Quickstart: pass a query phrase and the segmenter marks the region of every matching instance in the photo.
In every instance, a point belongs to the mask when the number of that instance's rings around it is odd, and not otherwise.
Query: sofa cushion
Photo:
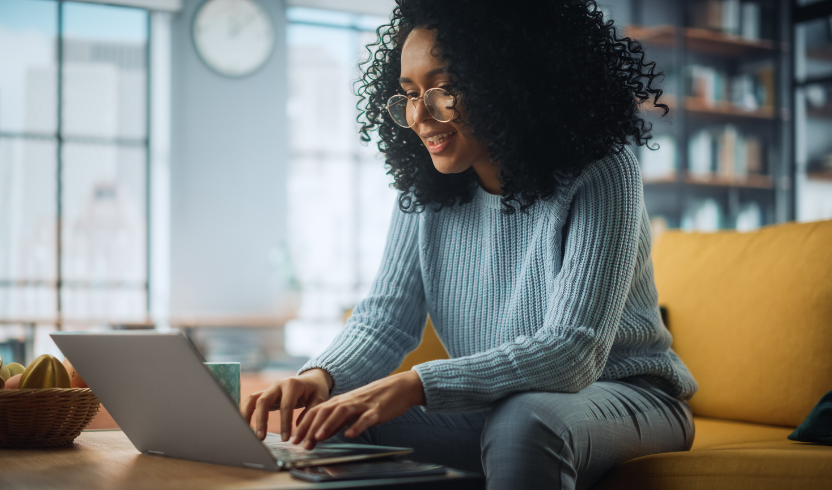
[[[686,490],[789,489],[810,489],[832,488],[832,447],[795,442],[785,439],[791,428],[777,427],[695,417],[695,439],[691,451],[658,454],[634,459],[619,465],[594,486],[593,490],[639,489],[643,490],[662,489]]]
[[[699,391],[689,402],[695,415],[795,427],[801,423],[821,397],[832,388],[832,244],[832,224],[831,220],[811,223],[790,223],[765,227],[753,232],[722,231],[714,233],[665,232],[656,242],[653,252],[656,283],[661,304],[667,307],[668,326],[674,338],[673,347],[688,367],[699,384]]]
[[[791,440],[805,442],[811,442],[832,445],[832,390],[824,396],[812,410],[805,420],[787,437]]]

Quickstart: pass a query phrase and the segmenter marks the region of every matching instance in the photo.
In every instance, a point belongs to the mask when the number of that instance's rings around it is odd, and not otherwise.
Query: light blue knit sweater
[[[527,214],[502,215],[500,197],[478,188],[474,201],[436,212],[404,213],[395,208],[380,269],[367,297],[358,303],[344,329],[327,349],[300,369],[323,368],[334,380],[332,395],[346,392],[388,375],[419,342],[428,312],[451,359],[427,362],[413,367],[423,381],[427,412],[467,412],[483,410],[509,394],[528,391],[577,392],[594,382],[645,374],[674,397],[687,400],[698,388],[688,369],[670,348],[671,338],[660,317],[651,257],[651,229],[644,202],[638,163],[629,149],[591,164],[552,200],[536,202]]]

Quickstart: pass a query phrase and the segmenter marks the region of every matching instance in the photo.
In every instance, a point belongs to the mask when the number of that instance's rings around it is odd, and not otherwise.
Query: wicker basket
[[[90,422],[99,409],[99,401],[89,388],[53,388],[49,389],[20,389],[8,390],[0,389],[0,448],[37,448],[70,444]]]

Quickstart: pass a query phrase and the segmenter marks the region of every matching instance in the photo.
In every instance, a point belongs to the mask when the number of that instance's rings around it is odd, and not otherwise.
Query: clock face
[[[242,77],[254,72],[264,64],[271,54],[274,43],[274,33],[271,22],[266,12],[257,4],[249,0],[208,0],[197,12],[193,25],[193,38],[197,51],[205,63],[220,74],[233,77]]]

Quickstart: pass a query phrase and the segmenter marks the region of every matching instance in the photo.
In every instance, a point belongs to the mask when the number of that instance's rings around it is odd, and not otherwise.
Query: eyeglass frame
[[[454,117],[445,121],[436,118],[428,108],[428,114],[434,119],[439,122],[446,123],[452,121],[456,118],[457,112],[455,108],[457,103],[457,96],[453,94],[450,90],[440,87],[434,87],[425,91],[423,95],[419,97],[409,97],[404,94],[395,94],[388,99],[386,107],[388,114],[397,126],[405,128],[412,128],[416,123],[416,121],[407,126],[403,126],[397,122],[390,109],[393,104],[390,103],[390,100],[396,97],[402,97],[406,98],[408,103],[413,102],[415,110],[416,104],[420,99],[424,102],[425,97],[431,92],[435,90],[442,90],[450,96],[453,102]]]

